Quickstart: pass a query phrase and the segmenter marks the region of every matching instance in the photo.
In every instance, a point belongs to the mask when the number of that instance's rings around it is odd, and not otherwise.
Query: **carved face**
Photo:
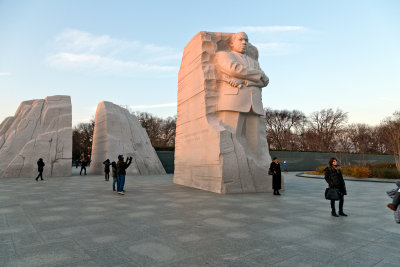
[[[240,32],[235,34],[231,37],[231,47],[232,51],[240,53],[245,53],[247,44],[248,42],[248,37],[244,32]]]

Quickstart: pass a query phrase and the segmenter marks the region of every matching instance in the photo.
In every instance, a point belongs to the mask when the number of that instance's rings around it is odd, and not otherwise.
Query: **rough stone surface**
[[[45,163],[43,177],[62,176],[67,176],[71,175],[72,150],[72,115],[71,100],[70,96],[55,95],[57,96],[49,96],[44,99],[25,101],[21,103],[14,117],[8,117],[0,124],[0,177],[33,177],[37,175],[37,160],[42,157]]]
[[[165,174],[165,171],[150,141],[146,131],[140,124],[137,118],[126,109],[107,101],[103,101],[98,104],[95,119],[95,126],[93,139],[91,165],[90,172],[94,174],[100,174],[104,172],[104,167],[103,163],[107,158],[111,161],[117,161],[118,155],[122,154],[125,158],[129,156],[133,157],[132,163],[127,170],[127,174],[138,174],[142,175],[155,174]]]
[[[268,192],[272,190],[272,176],[268,175],[268,170],[271,159],[265,134],[265,119],[262,115],[261,88],[268,84],[268,79],[258,65],[258,50],[248,42],[245,53],[231,53],[230,42],[233,34],[225,33],[199,32],[185,47],[178,78],[178,101],[174,183],[219,193]],[[241,86],[231,86],[229,82],[233,77]],[[244,73],[242,78],[238,78],[236,69]],[[251,71],[242,68],[246,63]]]

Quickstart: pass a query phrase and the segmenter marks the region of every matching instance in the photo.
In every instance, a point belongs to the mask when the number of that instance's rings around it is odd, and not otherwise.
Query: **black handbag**
[[[340,198],[340,193],[339,189],[335,188],[326,188],[325,193],[325,198],[329,200],[339,200]]]
[[[273,175],[273,171],[272,173],[271,169],[268,169],[268,175]]]

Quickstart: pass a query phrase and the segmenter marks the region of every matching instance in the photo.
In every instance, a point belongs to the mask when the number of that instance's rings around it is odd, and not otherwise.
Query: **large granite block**
[[[151,143],[146,131],[141,125],[137,118],[126,109],[107,101],[103,101],[98,104],[96,112],[94,133],[93,140],[90,173],[96,174],[100,174],[104,172],[104,167],[103,162],[107,159],[118,162],[117,156],[121,154],[126,158],[129,156],[133,157],[132,163],[127,170],[127,174],[145,175],[156,174],[165,174],[165,171]]]
[[[4,120],[0,126],[0,177],[34,177],[38,174],[37,160],[42,157],[46,165],[44,166],[43,177],[62,176],[71,176],[72,148],[72,113],[71,100],[70,96],[55,95],[57,96],[49,96],[44,99],[25,101],[21,103],[14,117],[9,117]]]
[[[178,102],[175,159],[174,183],[219,193],[272,192],[272,176],[268,175],[268,169],[271,162],[266,136],[265,125],[265,119],[261,97],[261,89],[267,85],[269,80],[258,64],[258,50],[248,42],[247,35],[243,33],[233,34],[227,33],[200,32],[185,46],[178,79]]]

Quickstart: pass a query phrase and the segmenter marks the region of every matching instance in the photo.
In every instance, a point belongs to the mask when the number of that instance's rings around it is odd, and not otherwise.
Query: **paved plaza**
[[[385,206],[390,200],[384,191],[394,188],[394,184],[346,181],[349,195],[345,199],[345,211],[350,217],[331,218],[329,202],[322,197],[327,184],[322,180],[296,177],[294,172],[285,175],[286,191],[280,196],[274,196],[270,193],[221,195],[172,184],[172,175],[127,177],[125,196],[119,195],[111,190],[111,181],[106,182],[102,176],[78,176],[75,168],[73,177],[51,178],[37,182],[32,178],[0,179],[0,266],[208,266],[400,266],[400,226],[394,222],[393,213]]]

